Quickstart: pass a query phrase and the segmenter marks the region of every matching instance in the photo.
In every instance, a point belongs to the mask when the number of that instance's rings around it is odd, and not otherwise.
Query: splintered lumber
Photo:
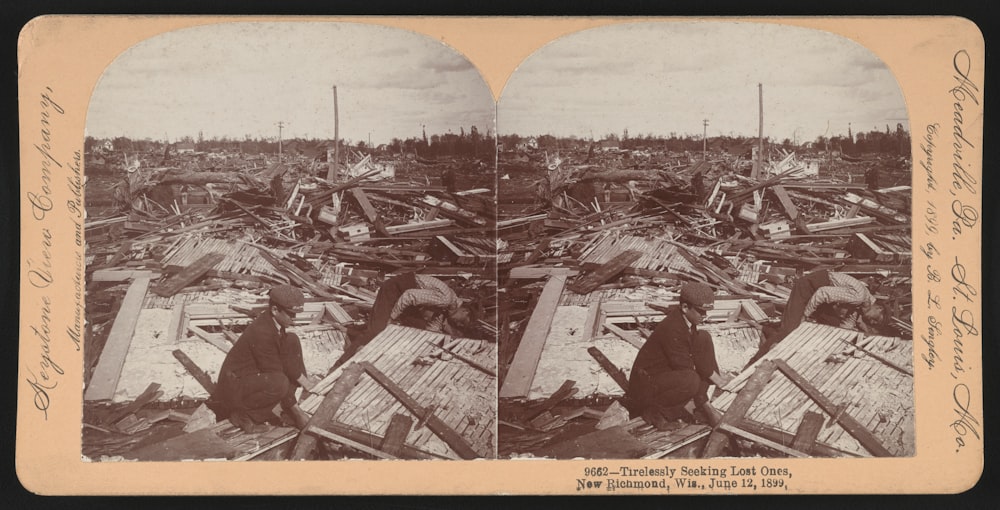
[[[880,362],[893,369],[909,376],[913,377],[913,372],[892,362],[885,358],[861,346],[851,342],[843,338],[839,338],[839,340],[875,359]],[[859,335],[864,335],[859,333]]]
[[[838,407],[807,380],[799,374],[782,360],[775,360],[774,362],[778,369],[827,413],[864,447],[876,457],[891,457],[892,455],[878,440],[871,432],[844,410]]]
[[[333,299],[336,297],[325,290],[311,278],[293,265],[282,260],[269,253],[266,249],[262,249],[258,248],[258,252],[276,269],[281,270],[293,280],[307,289],[313,294],[328,299]]]
[[[425,342],[447,353],[457,359],[486,374],[492,377],[496,377],[496,372],[493,370],[471,359],[443,346],[434,343],[424,338]]]
[[[509,367],[504,381],[499,393],[499,398],[527,396],[529,392],[551,324],[554,312],[556,308],[564,286],[566,277],[562,275],[553,275],[546,283],[526,327],[523,335]]]
[[[823,418],[822,414],[811,411],[806,411],[795,434],[791,447],[796,450],[807,453],[811,453],[819,433],[823,426]]]
[[[351,188],[350,192],[361,208],[365,216],[369,221],[374,223],[378,218],[377,212],[369,201],[367,196],[363,190],[359,188]]]
[[[396,234],[444,227],[453,225],[454,221],[449,219],[440,219],[428,221],[415,222],[399,225],[389,226],[385,228],[386,232],[390,234]]]
[[[160,384],[154,382],[149,385],[133,402],[100,420],[99,424],[113,424],[125,416],[138,410],[148,403],[157,398],[158,394],[162,396],[162,392],[159,392]]]
[[[373,445],[380,444],[385,441],[385,438],[335,421],[325,425],[324,429],[363,444]],[[448,457],[430,454],[404,443],[400,447],[397,457],[409,459],[447,459]]]
[[[203,277],[206,273],[225,258],[225,254],[213,252],[201,257],[197,260],[166,281],[155,287],[152,291],[156,294],[163,297],[168,297],[172,296],[188,285]]]
[[[711,433],[701,456],[703,458],[711,458],[719,456],[727,443],[726,435],[720,429],[722,425],[735,425],[742,421],[749,409],[768,383],[776,368],[774,362],[768,360],[761,362],[753,374],[749,378],[734,400],[729,406],[722,418],[718,428]]]
[[[363,367],[356,363],[352,363],[343,370],[341,375],[319,405],[308,422],[308,426],[323,426],[332,419],[350,393],[358,383],[363,372]],[[316,441],[314,437],[307,434],[300,434],[290,456],[290,460],[305,460],[314,447]]]
[[[422,417],[427,427],[453,449],[461,458],[466,460],[478,458],[479,456],[462,436],[435,415],[430,413],[387,376],[367,361],[361,363],[367,373],[413,414]]]
[[[228,353],[233,346],[221,339],[206,332],[197,326],[189,324],[187,327],[188,331],[194,334],[206,342],[214,346],[223,352]]]
[[[582,276],[569,285],[568,289],[579,294],[587,294],[591,292],[599,286],[611,279],[624,270],[628,266],[642,257],[642,252],[637,250],[628,250],[619,254],[612,259],[605,263],[598,269]]]
[[[385,459],[396,459],[397,457],[381,451],[335,433],[326,430],[315,425],[309,425],[304,431],[331,441],[345,445],[378,458]]]
[[[577,392],[577,389],[573,387],[577,384],[572,380],[566,380],[560,387],[541,404],[536,408],[532,409],[531,413],[524,418],[530,421],[559,403]]]
[[[616,366],[595,346],[590,346],[587,351],[598,363],[614,380],[621,388],[623,391],[628,392],[628,379],[622,370]]]
[[[379,449],[389,455],[394,456],[398,456],[400,450],[404,443],[406,438],[409,433],[412,426],[412,418],[403,414],[395,413],[391,419],[383,439],[379,445]]]
[[[206,373],[192,360],[182,351],[178,349],[171,352],[173,355],[197,381],[209,394],[214,394],[215,386],[211,379],[211,377]]]
[[[133,281],[126,293],[86,390],[84,400],[108,400],[112,398],[116,389],[124,361],[129,348],[139,313],[150,282],[150,277],[140,277]]]
[[[786,446],[750,432],[742,430],[735,426],[724,423],[720,423],[719,429],[745,438],[796,458],[805,458],[809,456],[802,452]]]

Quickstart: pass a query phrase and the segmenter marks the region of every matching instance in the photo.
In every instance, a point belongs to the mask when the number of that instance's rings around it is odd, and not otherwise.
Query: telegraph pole
[[[758,179],[759,174],[762,170],[763,152],[763,109],[762,84],[758,83],[759,95],[759,126],[758,149],[757,157],[753,169],[751,177],[753,179]]]
[[[704,129],[703,134],[703,161],[707,161],[707,127],[709,123],[709,119],[704,119],[703,122]]]
[[[284,126],[284,122],[280,120],[277,124],[277,125],[279,129],[279,162],[281,161],[282,157],[282,130]]]
[[[334,108],[334,115],[335,131],[334,136],[334,159],[332,162],[328,162],[328,169],[327,180],[332,181],[337,177],[339,161],[339,113],[337,99],[337,88],[334,84],[333,88]]]

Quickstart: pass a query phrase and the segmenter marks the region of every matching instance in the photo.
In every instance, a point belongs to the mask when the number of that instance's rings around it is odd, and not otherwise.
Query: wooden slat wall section
[[[243,243],[213,238],[203,238],[193,234],[182,237],[181,241],[170,248],[165,255],[163,261],[164,265],[171,265],[188,266],[206,253],[215,252],[223,253],[226,258],[212,268],[219,271],[258,275],[274,275],[278,272],[265,260],[260,256],[256,247]]]
[[[853,356],[847,356],[841,363],[825,362],[831,355],[849,352],[853,349],[839,339],[853,339],[857,332],[811,323],[804,323],[763,358],[784,360],[834,402],[845,405],[846,412],[872,431],[893,455],[912,455],[914,451],[912,432],[913,408],[913,378],[903,374],[860,352]],[[748,411],[747,417],[793,434],[806,411],[818,412],[829,418],[813,401],[784,376],[776,375]],[[839,425],[824,428],[816,439],[820,442],[850,452],[865,456],[870,454]],[[912,358],[912,343],[893,337],[867,337],[865,348],[886,355],[894,353],[900,358]],[[758,362],[726,386],[727,392],[713,401],[720,410],[727,409]]]
[[[587,251],[579,259],[580,264],[593,263],[601,264],[605,263],[626,250],[638,250],[644,253],[642,257],[630,265],[630,267],[657,271],[674,272],[682,271],[689,272],[694,270],[690,263],[679,254],[675,246],[663,240],[657,239],[649,239],[633,236],[624,236],[618,237],[609,235],[602,238],[591,250]],[[698,248],[689,248],[696,256],[705,250]]]
[[[426,342],[439,342],[447,335],[391,325],[351,358],[353,362],[367,361],[383,372],[423,406],[436,406],[433,413],[466,439],[478,453],[486,457],[493,457],[495,453],[494,429],[496,412],[495,379],[454,358],[446,361],[430,357],[441,352]],[[344,402],[334,420],[379,435],[383,434],[394,413],[411,415],[398,401],[371,378],[362,377],[361,381]],[[461,339],[452,350],[487,366],[496,366],[496,354],[494,346],[477,340]],[[458,458],[428,427],[410,431],[405,443],[423,450]],[[302,405],[306,411],[313,412],[321,399],[310,397]],[[339,369],[323,380],[325,384],[339,377]],[[430,365],[414,364],[420,357],[430,361]],[[422,417],[413,415],[414,424]]]

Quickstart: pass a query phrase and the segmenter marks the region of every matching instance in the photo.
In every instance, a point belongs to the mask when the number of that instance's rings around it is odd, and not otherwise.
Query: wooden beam
[[[728,441],[725,434],[720,430],[722,425],[734,425],[739,423],[743,418],[769,381],[775,370],[775,364],[769,360],[762,361],[750,377],[726,411],[718,427],[711,434],[701,456],[703,458],[711,458],[719,456]]]
[[[526,415],[524,419],[529,421],[534,418],[553,407],[563,400],[570,397],[578,391],[575,387],[575,381],[570,380],[566,380],[556,391],[537,407],[531,409],[530,414]]]
[[[337,380],[321,402],[309,420],[307,426],[325,426],[327,422],[331,421],[347,397],[358,383],[364,370],[362,366],[356,363],[352,363],[343,369],[341,376]],[[315,438],[306,434],[300,434],[290,456],[290,460],[305,460],[315,446]]]
[[[415,222],[399,225],[389,226],[385,228],[386,232],[390,234],[394,234],[431,229],[446,227],[454,224],[454,221],[449,219],[440,219],[436,220]]]
[[[811,411],[806,411],[798,427],[791,446],[793,449],[807,453],[811,452],[819,433],[822,428],[824,420],[822,414]]]
[[[189,324],[186,329],[208,343],[214,346],[223,352],[227,353],[232,349],[232,345],[225,341],[211,335],[197,326]]]
[[[339,422],[334,421],[327,424],[324,429],[348,438],[360,443],[374,445],[380,444],[385,440],[381,436],[349,426]],[[422,459],[426,460],[441,459],[448,459],[448,457],[429,453],[404,443],[400,448],[398,457],[409,459]]]
[[[774,362],[778,369],[815,402],[853,437],[864,447],[876,457],[889,457],[893,456],[869,430],[857,421],[847,412],[840,409],[814,386],[782,360],[775,360]]]
[[[155,287],[152,291],[156,294],[163,297],[168,297],[172,296],[188,285],[196,281],[202,277],[213,267],[225,258],[225,254],[212,252],[203,256],[166,281]]]
[[[738,428],[766,438],[784,445],[791,445],[794,441],[794,436],[787,432],[756,421],[745,419],[736,425]],[[858,455],[851,452],[844,451],[834,448],[822,443],[817,442],[812,445],[811,451],[801,450],[814,456],[831,457],[858,457]]]
[[[413,415],[424,417],[426,426],[452,448],[461,458],[467,460],[481,457],[461,435],[432,413],[428,417],[427,409],[422,406],[393,381],[370,363],[366,361],[361,363],[365,371],[409,410]]]
[[[110,400],[114,395],[118,382],[123,364],[131,342],[135,327],[150,281],[150,277],[141,277],[134,280],[127,290],[113,325],[103,348],[98,362],[91,377],[84,396],[84,400]]]
[[[211,394],[215,392],[215,385],[212,381],[210,376],[206,373],[196,364],[182,351],[178,349],[171,352],[173,355],[208,393]]]
[[[345,445],[378,458],[385,459],[397,459],[397,457],[381,451],[335,433],[326,430],[314,425],[310,425],[304,431],[331,441]]]
[[[568,289],[579,294],[588,294],[602,284],[608,281],[620,273],[628,266],[643,256],[643,252],[636,250],[628,250],[619,254],[601,266],[598,270],[584,275],[580,277],[567,287]]]
[[[412,426],[412,418],[403,414],[395,413],[391,419],[383,439],[378,446],[380,450],[392,456],[398,456],[401,448],[405,442],[406,437],[409,433]]]
[[[719,429],[745,438],[796,458],[806,458],[810,456],[797,450],[785,446],[758,435],[742,430],[735,426],[723,423],[719,425]]]
[[[378,218],[378,213],[369,201],[367,196],[362,189],[356,187],[349,189],[350,192],[361,208],[365,216],[369,221],[374,223]]]
[[[616,366],[595,346],[591,346],[586,350],[613,379],[621,388],[621,389],[627,393],[629,384],[628,379],[622,370]]]
[[[162,392],[159,392],[160,384],[153,382],[131,403],[100,420],[98,424],[113,424],[125,416],[138,410],[156,398],[158,394],[162,396]]]
[[[566,277],[562,275],[557,275],[549,278],[545,285],[529,320],[513,358],[509,366],[507,374],[498,394],[500,398],[527,396],[550,328],[552,319],[564,286]]]
[[[496,377],[496,372],[492,369],[479,363],[472,359],[445,347],[437,345],[429,340],[424,339],[425,342],[440,350],[441,350],[476,369],[492,377]]]

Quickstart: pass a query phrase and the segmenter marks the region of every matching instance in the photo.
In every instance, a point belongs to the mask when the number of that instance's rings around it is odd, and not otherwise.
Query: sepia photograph
[[[86,461],[421,459],[495,458],[496,375],[495,100],[474,65],[442,42],[407,30],[359,23],[233,22],[175,30],[143,40],[118,56],[102,73],[88,105],[84,149],[86,269],[82,454]]]
[[[499,454],[501,458],[656,459],[734,457],[905,457],[915,455],[911,269],[911,135],[904,95],[890,69],[868,49],[844,37],[819,30],[766,23],[687,21],[667,23],[625,23],[568,34],[543,46],[521,64],[505,86],[497,111],[498,152],[499,322]]]

